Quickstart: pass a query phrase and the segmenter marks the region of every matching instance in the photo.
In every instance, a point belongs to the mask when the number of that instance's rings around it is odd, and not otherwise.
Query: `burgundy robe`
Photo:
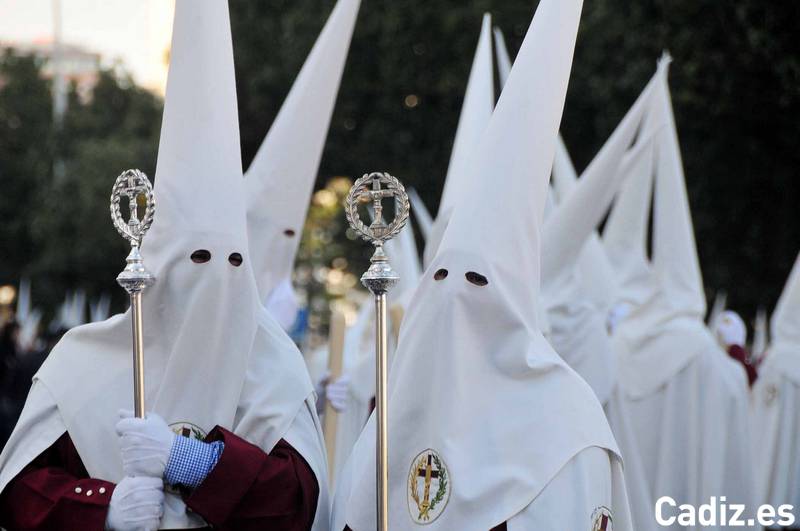
[[[218,463],[200,486],[183,497],[186,505],[216,529],[226,531],[241,531],[271,529],[285,531],[305,531],[310,529],[314,520],[319,492],[319,485],[313,472],[301,455],[283,439],[269,454],[228,431],[217,426],[206,438],[206,442],[223,441],[225,446]],[[57,530],[66,531],[103,531],[110,500],[115,484],[90,478],[69,436],[66,432],[47,450],[31,463],[8,484],[0,497],[0,525],[9,531]]]
[[[731,345],[728,350],[730,357],[741,363],[745,369],[747,374],[749,384],[751,387],[757,378],[757,370],[755,366],[748,361],[748,353],[744,348],[738,345]]]

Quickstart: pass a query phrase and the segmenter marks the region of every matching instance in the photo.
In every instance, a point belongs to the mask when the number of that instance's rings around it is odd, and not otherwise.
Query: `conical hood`
[[[602,311],[607,312],[613,304],[618,288],[616,282],[616,276],[610,261],[603,247],[597,232],[593,231],[584,245],[578,258],[578,278],[584,291],[594,306]],[[552,175],[553,184],[559,201],[563,201],[577,183],[577,174],[562,137],[559,137]]]
[[[505,85],[511,72],[512,64],[505,42],[503,34],[499,28],[494,29],[496,59],[499,75],[499,79],[501,90]],[[539,329],[545,337],[551,337],[552,328],[545,301],[540,299],[537,304],[537,322]],[[547,219],[550,213],[555,210],[555,201],[551,190],[547,194],[544,211],[544,219]]]
[[[537,328],[536,313],[539,270],[539,231],[582,5],[579,0],[541,0],[539,6],[496,109],[469,162],[466,189],[461,191],[443,238],[406,311],[389,382],[389,529],[409,529],[421,524],[436,530],[490,529],[513,517],[532,502],[565,464],[584,448],[595,446],[614,450],[615,444],[600,407],[587,385],[554,353]],[[375,529],[375,426],[373,417],[354,448],[349,492],[340,485],[337,496],[346,503],[342,525],[334,519],[335,528]],[[533,428],[544,435],[549,443],[526,446]],[[429,482],[418,471],[435,470],[437,480]],[[492,393],[475,393],[476,389],[491,389]]]
[[[25,322],[32,310],[31,295],[31,281],[27,278],[23,278],[20,282],[17,297],[17,301],[15,313],[15,318],[20,325]]]
[[[108,293],[103,293],[96,301],[90,304],[90,322],[98,322],[106,320],[110,314],[111,299]]]
[[[570,37],[571,45],[554,45],[549,31],[536,29],[538,21],[552,16],[556,27],[565,32],[579,18],[580,6],[576,3],[558,7],[545,2],[540,6],[484,135],[480,138],[480,148],[469,162],[472,171],[465,183],[460,201],[451,218],[437,255],[450,251],[469,249],[504,272],[502,283],[514,286],[512,296],[527,306],[537,301],[540,275],[540,233],[549,180],[572,61],[574,36]]]
[[[173,245],[175,236],[189,232],[234,235],[240,240],[246,233],[242,185],[237,178],[242,175],[235,80],[227,2],[204,0],[200,2],[178,2],[176,6],[170,62],[157,164],[155,194],[158,211],[152,229],[144,239],[143,252],[151,263],[156,255]]]
[[[616,274],[619,290],[616,296],[616,302],[628,304],[635,307],[641,305],[652,296],[655,288],[650,262],[647,253],[647,247],[653,184],[653,144],[646,148],[647,152],[630,167],[621,190],[614,203],[603,233],[603,242],[604,248]]]
[[[578,181],[578,175],[563,139],[560,134],[557,143],[556,152],[553,165],[552,178],[552,184],[558,204],[563,202],[576,185]]]
[[[42,319],[42,311],[38,309],[33,309],[28,314],[25,320],[20,322],[20,326],[18,344],[23,352],[28,352],[36,348],[37,339],[39,335],[41,321]]]
[[[554,213],[549,217],[544,227],[543,240],[542,276],[544,282],[551,282],[560,274],[573,268],[585,243],[605,214],[615,195],[624,175],[623,163],[624,157],[639,130],[654,89],[652,80],[647,86],[611,136],[576,184],[561,178],[561,191],[565,196]],[[570,169],[571,164],[565,149],[558,149],[554,165],[554,174],[564,167],[562,172],[575,172]],[[643,150],[636,150],[638,155]]]
[[[757,364],[767,351],[769,340],[769,334],[768,330],[769,324],[767,313],[763,307],[759,307],[757,311],[754,327],[753,340],[751,350],[751,358]]]
[[[616,280],[611,264],[606,255],[596,234],[591,234],[578,259],[579,279],[584,291],[589,297],[594,305],[606,311],[613,303],[613,298],[617,291]],[[553,182],[558,199],[562,201],[578,180],[578,176],[563,140],[559,134],[553,166]],[[502,31],[495,27],[494,33],[495,39],[495,50],[501,86],[505,85],[508,75],[511,71],[511,59],[508,53]],[[548,219],[548,210],[555,211],[554,202],[549,201],[545,208],[545,219]],[[546,315],[544,308],[540,314],[540,325],[542,322],[541,315]]]
[[[723,290],[719,290],[716,294],[713,306],[709,314],[707,322],[710,329],[714,330],[722,313],[727,309],[727,292]]]
[[[668,86],[668,67],[670,59],[666,57],[661,59],[658,78],[658,89],[655,96],[651,123],[666,123],[666,127],[658,133],[656,141],[654,220],[653,225],[653,267],[662,289],[674,312],[704,318],[706,313],[706,301],[697,252],[678,139]]]
[[[424,202],[415,189],[409,187],[408,193],[411,204],[411,209],[418,224],[423,238],[426,242],[429,238],[432,230],[433,223],[433,219]]]
[[[247,214],[250,244],[261,300],[265,301],[271,291],[282,282],[290,278],[337,96],[361,0],[339,0],[304,64],[274,122],[246,174]]]
[[[771,320],[771,338],[773,346],[779,343],[791,343],[800,355],[800,255],[799,255],[777,304]]]
[[[420,259],[414,236],[413,225],[409,219],[405,227],[397,236],[386,243],[385,250],[392,267],[399,276],[399,280],[392,290],[392,299],[403,304],[407,301],[419,282],[422,273]]]
[[[500,86],[504,86],[511,72],[512,64],[503,33],[499,28],[494,28],[494,36],[496,59],[499,76]]]
[[[495,100],[491,34],[491,15],[485,13],[482,28],[465,94],[440,204],[430,236],[427,240],[424,255],[426,266],[435,254],[454,208],[462,200],[467,180],[471,174],[470,161],[487,126],[492,115]]]

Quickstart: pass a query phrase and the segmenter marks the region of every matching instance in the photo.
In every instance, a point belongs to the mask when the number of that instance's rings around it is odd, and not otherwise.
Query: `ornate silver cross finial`
[[[153,284],[155,279],[144,267],[139,249],[143,239],[152,224],[155,212],[155,204],[153,188],[148,178],[143,172],[134,169],[123,172],[117,179],[113,187],[111,196],[110,209],[112,221],[119,234],[129,241],[131,247],[131,251],[127,258],[127,265],[117,278],[117,282],[130,294],[141,291]],[[130,218],[126,222],[122,213],[121,204],[123,197],[127,200],[130,213]],[[139,197],[144,198],[144,212],[140,220],[139,216]]]
[[[384,243],[398,234],[405,225],[409,216],[410,206],[408,196],[402,184],[394,177],[385,172],[366,174],[355,182],[346,199],[345,210],[347,219],[352,228],[364,239],[374,245],[376,249],[371,259],[372,266],[361,277],[362,284],[375,294],[388,291],[399,279],[389,264],[383,248]],[[361,220],[358,213],[358,204],[371,200],[374,211],[374,219],[370,226],[365,225]],[[383,217],[383,199],[395,198],[395,217],[388,225]]]
[[[155,211],[155,203],[152,185],[146,175],[141,171],[133,169],[124,172],[118,177],[112,189],[110,209],[113,223],[118,232],[134,246],[140,246],[142,240],[152,223]],[[127,199],[131,218],[126,222],[121,211],[121,198]],[[145,212],[140,220],[138,212],[139,205],[139,197],[144,197],[145,203]]]

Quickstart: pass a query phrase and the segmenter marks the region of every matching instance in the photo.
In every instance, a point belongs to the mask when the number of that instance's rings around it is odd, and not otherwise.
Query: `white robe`
[[[729,503],[742,503],[753,509],[753,481],[750,463],[751,456],[749,431],[747,421],[747,382],[743,369],[718,349],[713,348],[697,354],[680,370],[654,391],[640,395],[625,394],[625,404],[630,415],[630,424],[636,436],[651,494],[655,500],[663,496],[671,496],[678,504],[687,503],[696,507],[709,502],[711,496],[726,496]],[[677,524],[669,529],[682,530]]]
[[[755,450],[755,466],[759,503],[767,503],[777,507],[783,504],[793,504],[796,512],[800,506],[800,360],[795,358],[800,352],[771,352],[759,372],[759,376],[753,388],[751,397],[754,446]],[[792,363],[794,370],[784,366],[783,362]]]
[[[612,391],[607,401],[603,406],[608,421],[621,452],[623,461],[625,482],[626,482],[631,512],[631,520],[636,531],[655,531],[659,529],[653,517],[654,501],[645,473],[644,465],[631,424],[630,416],[618,385]]]
[[[612,453],[599,447],[591,447],[582,451],[566,464],[541,493],[522,511],[507,521],[507,531],[554,530],[592,530],[592,517],[599,508],[607,508],[611,513],[614,531],[632,531],[621,461]],[[349,496],[352,464],[348,463],[334,501],[330,531],[342,531],[345,526],[344,516],[346,500]]]

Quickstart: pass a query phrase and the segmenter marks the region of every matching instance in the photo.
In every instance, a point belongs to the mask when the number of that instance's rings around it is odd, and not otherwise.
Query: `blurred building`
[[[0,50],[12,48],[21,53],[34,55],[42,61],[42,73],[46,78],[52,79],[58,71],[66,82],[66,86],[75,85],[78,94],[82,101],[87,101],[91,96],[92,90],[99,78],[99,73],[101,62],[101,55],[80,46],[69,44],[62,44],[57,48],[52,40],[38,40],[29,43],[15,42],[0,42]]]

